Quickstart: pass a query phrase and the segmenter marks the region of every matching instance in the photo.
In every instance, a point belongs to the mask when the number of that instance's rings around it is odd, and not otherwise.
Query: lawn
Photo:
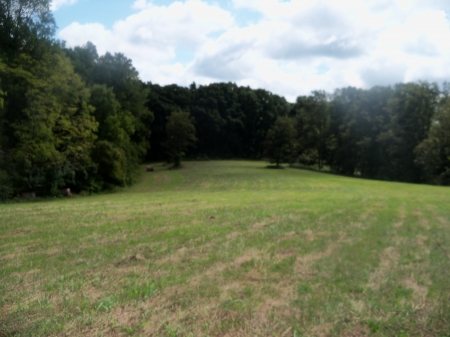
[[[112,194],[0,205],[0,336],[350,336],[450,336],[450,188],[354,179],[296,169],[268,170],[263,162],[231,161],[208,161],[204,162],[186,162],[182,170],[171,170],[161,165],[155,165],[156,172],[143,172],[140,183]]]

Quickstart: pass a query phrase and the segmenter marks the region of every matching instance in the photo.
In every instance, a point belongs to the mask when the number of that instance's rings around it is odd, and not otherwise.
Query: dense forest
[[[145,161],[161,161],[174,156],[167,138],[169,131],[173,137],[177,124],[169,123],[171,115],[189,119],[195,131],[195,137],[191,134],[189,157],[258,159],[269,158],[277,164],[282,161],[320,168],[326,167],[337,173],[376,179],[419,183],[450,184],[450,87],[424,82],[399,84],[366,90],[349,87],[330,93],[315,91],[311,95],[298,97],[295,103],[289,103],[284,98],[264,90],[238,86],[232,83],[216,83],[199,87],[194,83],[187,87],[142,82],[130,59],[122,53],[99,56],[93,43],[69,49],[54,37],[56,26],[47,0],[0,0],[0,198],[4,200],[30,191],[42,196],[59,194],[62,188],[91,192],[133,184],[138,174],[139,164]],[[180,150],[175,157],[185,153]]]

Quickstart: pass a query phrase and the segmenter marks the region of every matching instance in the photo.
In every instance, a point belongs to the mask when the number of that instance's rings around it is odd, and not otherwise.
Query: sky
[[[187,86],[193,82],[202,85],[218,82],[232,82],[254,88],[262,88],[284,97],[292,103],[298,96],[310,94],[314,89],[332,92],[336,89],[351,86],[367,89],[377,85],[392,85],[396,83],[422,80],[440,83],[450,79],[450,0],[199,0],[53,0],[52,8],[58,27],[57,38],[65,41],[68,47],[80,46],[89,41],[95,44],[100,55],[107,52],[124,54],[132,60],[143,81],[162,85],[173,84]]]

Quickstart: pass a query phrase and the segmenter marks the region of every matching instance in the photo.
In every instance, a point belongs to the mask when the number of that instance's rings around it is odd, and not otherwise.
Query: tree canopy
[[[296,149],[296,140],[297,134],[292,119],[285,116],[279,116],[272,127],[268,131],[264,144],[266,156],[279,167],[281,161],[288,161],[292,163]]]
[[[167,118],[166,131],[166,140],[163,144],[167,154],[174,164],[174,167],[179,167],[181,164],[181,160],[188,148],[194,146],[197,139],[195,136],[195,128],[191,121],[187,112],[174,112]]]

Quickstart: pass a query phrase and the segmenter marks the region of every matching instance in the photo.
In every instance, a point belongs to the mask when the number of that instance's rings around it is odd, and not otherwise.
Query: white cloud
[[[369,87],[375,85],[388,85],[400,81],[450,79],[450,68],[448,58],[450,51],[450,26],[445,10],[450,9],[450,0],[350,0],[346,1],[328,0],[232,0],[232,10],[226,10],[199,0],[178,1],[166,6],[158,6],[147,0],[136,0],[133,6],[139,12],[117,22],[110,31],[100,24],[72,24],[61,31],[59,37],[67,41],[69,46],[81,45],[91,40],[98,48],[100,54],[107,52],[122,52],[132,59],[143,80],[161,84],[177,83],[184,86],[194,81],[200,84],[221,81],[234,81],[239,84],[261,87],[286,97],[292,101],[299,95],[307,94],[312,90],[323,89],[329,91],[346,86]],[[242,8],[260,12],[262,18],[255,23],[240,27],[233,19]],[[177,51],[181,49],[191,51],[193,58],[189,63],[179,61]]]
[[[64,5],[69,5],[73,4],[79,0],[52,0],[51,5],[50,7],[52,11],[56,11],[57,10]]]
[[[116,22],[111,30],[107,30],[101,24],[83,24],[73,23],[59,32],[59,38],[67,41],[69,46],[74,46],[90,41],[96,45],[101,55],[106,51],[113,52],[122,52],[132,59],[139,68],[143,67],[147,64],[166,62],[174,59],[177,46],[183,46],[195,52],[200,46],[208,40],[207,35],[214,32],[224,30],[233,24],[232,15],[216,6],[211,6],[197,0],[189,0],[184,3],[175,2],[168,6],[158,6],[139,0],[135,2],[134,7],[141,9],[138,13]]]

